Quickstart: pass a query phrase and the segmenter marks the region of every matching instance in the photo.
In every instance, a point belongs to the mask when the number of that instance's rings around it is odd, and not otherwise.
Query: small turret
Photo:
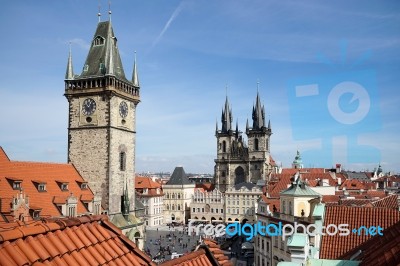
[[[136,50],[135,52],[134,63],[132,75],[132,82],[135,87],[140,87],[138,75],[137,69],[136,54]]]
[[[71,46],[71,42],[69,45],[69,53],[67,67],[66,71],[65,80],[73,80],[74,78],[73,66],[72,59]]]

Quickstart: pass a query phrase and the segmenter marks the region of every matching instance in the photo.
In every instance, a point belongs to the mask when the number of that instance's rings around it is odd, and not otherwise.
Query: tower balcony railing
[[[122,91],[136,97],[140,97],[140,91],[139,87],[135,87],[131,83],[118,79],[113,76],[102,76],[98,77],[92,77],[81,79],[65,80],[65,91],[72,90],[82,90],[96,88],[100,88],[113,87],[118,90]]]

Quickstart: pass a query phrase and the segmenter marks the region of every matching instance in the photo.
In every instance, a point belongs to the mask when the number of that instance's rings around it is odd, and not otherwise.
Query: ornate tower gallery
[[[112,216],[116,214],[127,214],[134,211],[134,204],[135,200],[134,191],[135,139],[136,107],[140,100],[140,89],[135,58],[132,77],[129,81],[125,75],[111,21],[112,20],[97,23],[97,28],[92,40],[90,49],[81,74],[76,76],[73,71],[71,51],[69,55],[65,81],[65,96],[69,103],[68,126],[68,162],[72,162],[84,179],[88,181],[90,187],[95,194],[100,194],[102,198],[102,207]],[[129,190],[129,198],[127,199],[127,192]]]

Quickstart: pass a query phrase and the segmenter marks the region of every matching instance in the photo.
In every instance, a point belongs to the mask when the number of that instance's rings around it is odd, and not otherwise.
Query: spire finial
[[[108,3],[109,8],[108,12],[109,16],[109,21],[111,21],[111,13],[112,15],[111,8],[111,1],[109,0]]]
[[[65,78],[66,80],[70,80],[74,79],[73,67],[72,60],[72,51],[71,46],[72,44],[70,40],[69,45],[69,53],[67,66]]]
[[[97,13],[98,18],[98,22],[101,22],[101,7],[100,0],[99,0],[98,9],[98,15]]]
[[[134,52],[134,63],[132,75],[132,81],[135,87],[140,87],[138,75],[137,69],[136,56],[136,49]]]
[[[257,81],[257,95],[259,91],[259,86],[260,82],[258,78]]]

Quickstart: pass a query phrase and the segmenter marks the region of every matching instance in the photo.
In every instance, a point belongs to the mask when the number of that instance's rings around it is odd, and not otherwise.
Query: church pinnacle
[[[222,111],[221,121],[222,123],[222,129],[221,129],[223,133],[227,133],[232,130],[232,111],[229,105],[228,96],[226,96],[225,106],[223,110]]]

